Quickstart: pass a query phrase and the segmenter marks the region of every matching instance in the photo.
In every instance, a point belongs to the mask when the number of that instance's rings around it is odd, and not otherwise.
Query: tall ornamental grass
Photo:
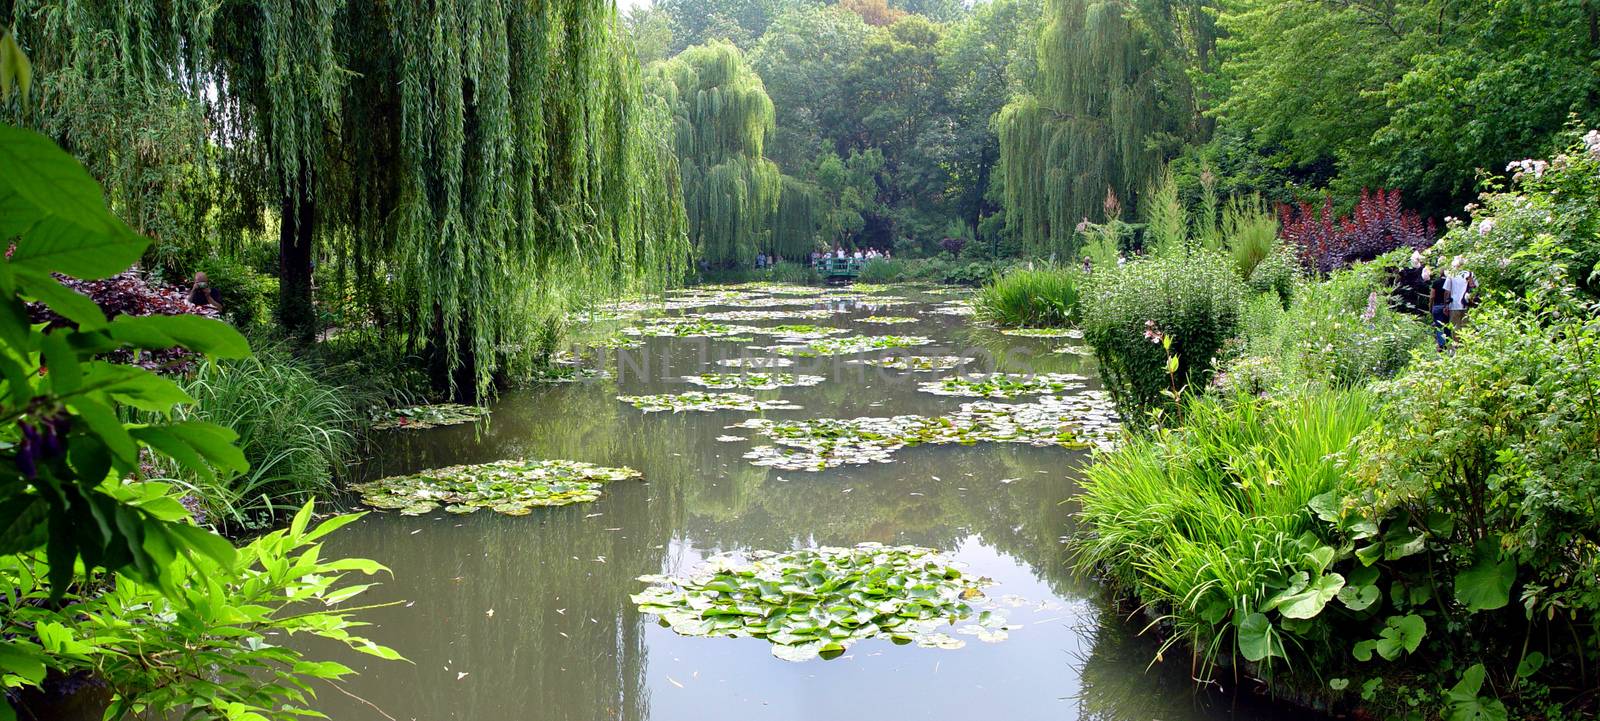
[[[1335,557],[1316,534],[1325,528],[1307,506],[1315,497],[1347,485],[1346,474],[1334,457],[1375,420],[1374,397],[1362,390],[1331,390],[1278,399],[1200,396],[1187,402],[1182,428],[1138,436],[1089,467],[1079,497],[1082,534],[1074,541],[1075,562],[1080,572],[1102,574],[1122,591],[1172,624],[1168,647],[1181,641],[1192,645],[1202,677],[1237,650],[1250,661],[1281,656],[1292,668],[1302,661],[1325,659],[1329,625],[1299,620],[1290,632],[1270,603],[1295,585],[1315,587]],[[1331,614],[1338,610],[1318,606],[1313,610]]]
[[[230,478],[206,478],[162,468],[190,489],[211,521],[246,530],[270,524],[278,516],[290,515],[314,496],[328,497],[336,490],[335,477],[351,456],[358,414],[342,389],[322,382],[312,369],[280,352],[266,350],[249,359],[205,365],[182,386],[198,402],[186,414],[188,418],[210,421],[231,429],[239,435],[239,445],[251,466],[246,473]]]
[[[983,286],[974,301],[975,314],[981,319],[1004,327],[1052,327],[1072,325],[1078,322],[1083,273],[1071,267],[1045,266],[1036,268],[1017,268],[998,276]]]

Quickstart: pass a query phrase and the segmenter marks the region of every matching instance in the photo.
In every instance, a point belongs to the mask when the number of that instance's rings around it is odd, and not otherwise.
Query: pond
[[[1059,350],[1074,338],[1004,335],[974,326],[961,296],[939,288],[840,290],[678,292],[658,311],[629,305],[584,319],[583,328],[605,342],[579,359],[607,371],[502,394],[486,426],[460,425],[383,433],[361,475],[373,478],[447,466],[515,459],[563,459],[638,470],[643,478],[611,481],[594,502],[532,509],[527,515],[375,512],[330,539],[328,553],[375,558],[395,571],[370,600],[401,602],[367,614],[370,636],[407,656],[410,665],[340,657],[361,673],[343,693],[319,687],[320,708],[334,719],[487,719],[705,721],[759,719],[1270,719],[1247,698],[1196,693],[1188,680],[1186,655],[1152,665],[1154,642],[1136,635],[1141,624],[1106,609],[1096,586],[1071,574],[1062,539],[1071,533],[1076,469],[1089,455],[1083,446],[965,439],[888,448],[807,467],[810,451],[775,446],[763,430],[790,420],[960,416],[966,403],[1026,404],[1052,392],[1076,409],[1099,393],[1092,358]],[[774,657],[767,639],[680,636],[629,600],[650,586],[639,576],[688,574],[709,556],[866,543],[929,547],[962,564],[965,576],[988,578],[981,601],[1005,616],[1006,633],[977,636],[951,628],[954,650],[865,638],[835,658],[793,662]],[[719,410],[675,409],[668,394],[737,394],[768,402]],[[932,383],[961,373],[1057,374],[1038,382]]]

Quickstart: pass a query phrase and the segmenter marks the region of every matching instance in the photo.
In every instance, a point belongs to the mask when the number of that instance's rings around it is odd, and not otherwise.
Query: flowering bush
[[[1508,165],[1509,180],[1492,183],[1474,204],[1467,206],[1471,221],[1447,220],[1447,233],[1437,246],[1441,259],[1461,255],[1480,282],[1481,292],[1504,297],[1536,299],[1539,305],[1592,303],[1600,299],[1600,278],[1595,274],[1600,260],[1600,130],[1591,130],[1580,136],[1574,132],[1570,146],[1550,160],[1521,159]]]
[[[1306,201],[1297,206],[1280,205],[1280,236],[1293,247],[1298,248],[1302,263],[1321,273],[1328,273],[1355,263],[1370,260],[1401,247],[1425,248],[1433,244],[1436,230],[1431,221],[1425,222],[1414,212],[1403,210],[1400,190],[1373,192],[1363,190],[1359,201],[1348,217],[1335,217],[1331,196],[1326,196],[1319,210]]]

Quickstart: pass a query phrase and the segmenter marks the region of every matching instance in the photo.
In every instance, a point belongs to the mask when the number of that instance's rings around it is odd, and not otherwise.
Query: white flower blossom
[[[1479,223],[1477,231],[1481,235],[1486,235],[1493,231],[1495,224],[1495,220],[1492,218],[1486,218]]]

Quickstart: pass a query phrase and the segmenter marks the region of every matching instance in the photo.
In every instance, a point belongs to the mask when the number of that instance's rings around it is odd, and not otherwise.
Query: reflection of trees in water
[[[1244,719],[1313,719],[1319,716],[1272,708],[1249,697],[1234,697],[1213,691],[1203,691],[1191,681],[1188,671],[1189,656],[1179,648],[1169,651],[1164,662],[1152,664],[1159,644],[1152,636],[1138,636],[1141,620],[1124,621],[1117,610],[1102,603],[1098,615],[1098,625],[1080,631],[1093,637],[1085,656],[1074,660],[1081,685],[1077,699],[1079,710],[1077,718],[1089,721],[1127,721],[1131,719],[1217,718]]]
[[[480,512],[462,519],[441,513],[419,518],[375,517],[331,538],[328,553],[372,557],[392,567],[396,577],[383,588],[384,597],[415,601],[414,607],[375,611],[373,636],[405,654],[416,666],[368,665],[367,673],[350,684],[352,690],[398,716],[426,719],[539,719],[543,721],[589,721],[646,718],[649,706],[643,621],[627,597],[638,590],[637,575],[657,572],[681,512],[678,494],[624,480],[609,488],[598,503],[539,510],[522,518]],[[563,387],[541,395],[538,403],[504,403],[477,447],[459,433],[431,433],[407,441],[400,473],[421,467],[513,457],[569,458],[616,465],[633,465],[638,460],[626,421],[606,395]],[[375,718],[368,708],[326,691],[321,702],[334,719]]]

